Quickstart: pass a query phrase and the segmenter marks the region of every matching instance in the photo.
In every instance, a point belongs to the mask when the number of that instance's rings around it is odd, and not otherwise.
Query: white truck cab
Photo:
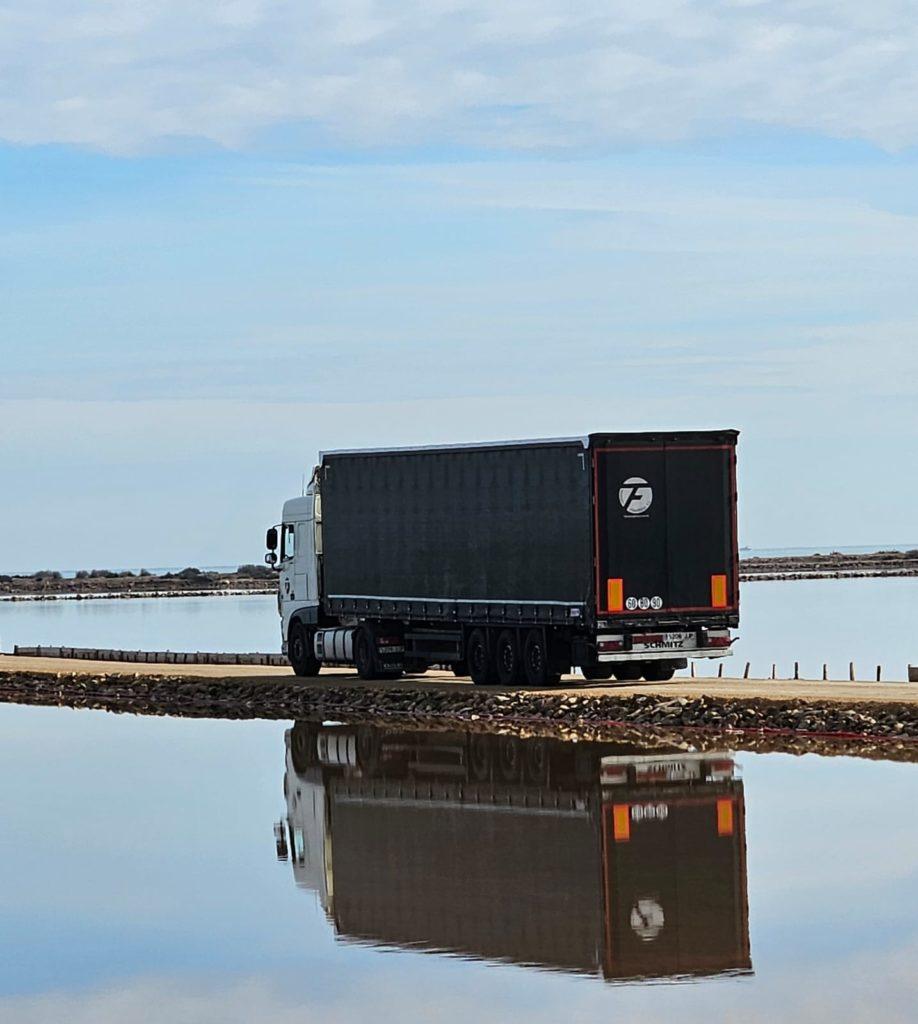
[[[316,622],[319,606],[319,564],[321,556],[321,505],[312,482],[303,496],[288,500],[283,504],[282,523],[268,530],[267,544],[269,551],[265,561],[276,566],[279,574],[278,609],[281,618],[282,652],[288,654],[291,621],[295,618],[303,622]]]

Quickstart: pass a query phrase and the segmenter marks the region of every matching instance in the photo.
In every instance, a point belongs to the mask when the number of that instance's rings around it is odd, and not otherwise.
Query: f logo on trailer
[[[632,477],[625,480],[618,491],[619,503],[627,515],[635,516],[645,514],[653,502],[653,492],[652,488],[645,479],[638,477]]]

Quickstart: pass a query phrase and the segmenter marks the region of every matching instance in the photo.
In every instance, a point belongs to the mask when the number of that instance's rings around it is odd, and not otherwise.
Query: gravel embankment
[[[291,678],[193,678],[173,676],[61,674],[0,673],[0,702],[91,708],[126,713],[236,719],[325,719],[511,730],[599,738],[622,738],[624,729],[637,742],[650,742],[657,735],[668,743],[679,737],[697,747],[729,745],[738,749],[814,751],[918,760],[918,705],[906,702],[841,702],[826,700],[735,698],[707,695],[680,698],[661,694],[589,694],[537,692],[511,692],[465,687],[449,689],[376,687],[372,684],[309,686]]]

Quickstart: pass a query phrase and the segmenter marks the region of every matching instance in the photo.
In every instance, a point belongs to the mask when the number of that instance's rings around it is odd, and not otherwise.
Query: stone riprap
[[[811,751],[860,754],[905,760],[918,759],[918,707],[914,703],[781,699],[704,695],[689,697],[660,694],[583,694],[543,691],[504,691],[466,686],[448,688],[380,686],[369,683],[308,684],[293,677],[205,677],[129,674],[39,673],[0,671],[0,702],[62,706],[138,714],[237,719],[298,719],[355,721],[511,730],[593,738],[623,738],[623,731],[647,743],[656,735],[671,743],[677,738],[696,748],[727,745],[738,749]]]

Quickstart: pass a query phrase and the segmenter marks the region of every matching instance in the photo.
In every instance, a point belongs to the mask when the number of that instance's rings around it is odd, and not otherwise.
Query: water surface
[[[520,744],[510,738],[372,732],[348,727],[139,718],[97,712],[3,706],[0,711],[0,1019],[6,1022],[180,1022],[429,1020],[462,1021],[857,1021],[913,1021],[918,940],[915,806],[918,768],[910,764],[774,755],[694,759],[682,752],[577,744]]]
[[[742,585],[740,629],[734,657],[726,662],[725,672],[741,674],[747,659],[753,676],[769,676],[773,662],[779,676],[792,677],[794,661],[800,662],[801,675],[819,679],[825,662],[832,678],[847,678],[849,662],[854,660],[859,678],[874,678],[877,664],[882,665],[884,678],[906,680],[908,664],[918,664],[918,641],[914,627],[918,617],[918,578],[756,582]],[[10,651],[14,644],[213,651],[279,651],[280,635],[275,596],[248,595],[223,597],[30,602],[0,602],[0,648]],[[702,674],[716,673],[718,662],[700,662],[696,670]]]

